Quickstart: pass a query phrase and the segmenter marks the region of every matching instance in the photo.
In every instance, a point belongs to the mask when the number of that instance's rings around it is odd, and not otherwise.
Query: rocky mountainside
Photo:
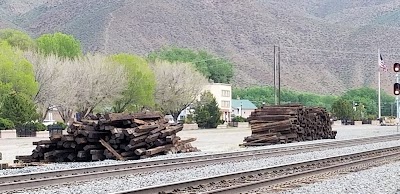
[[[275,0],[235,0],[231,1],[209,0],[140,0],[133,1],[115,0],[88,0],[84,1],[74,0],[65,1],[57,0],[0,0],[0,27],[15,27],[26,31],[35,37],[43,33],[59,31],[72,34],[82,41],[85,51],[100,51],[108,53],[126,52],[145,55],[164,46],[175,46],[199,49],[204,49],[234,62],[236,75],[233,84],[237,86],[269,85],[273,84],[273,45],[281,45],[282,85],[292,89],[327,94],[339,93],[351,88],[366,86],[377,87],[378,49],[379,47],[387,65],[400,61],[399,47],[400,37],[397,35],[400,29],[400,2],[395,0]],[[382,74],[382,87],[390,93],[392,89],[393,73]]]

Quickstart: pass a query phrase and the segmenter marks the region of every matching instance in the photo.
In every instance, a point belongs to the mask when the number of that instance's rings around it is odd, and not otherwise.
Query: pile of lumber
[[[190,143],[197,139],[191,138],[183,140],[175,134],[183,129],[183,124],[171,124],[158,112],[143,112],[133,114],[113,113],[102,115],[89,115],[88,118],[83,119],[79,122],[74,122],[68,127],[66,135],[52,135],[49,139],[33,143],[36,147],[29,156],[17,156],[17,159],[25,163],[34,162],[63,162],[86,161],[96,161],[108,159],[127,160],[139,159],[169,153],[178,153],[199,151],[196,147],[192,147]]]
[[[335,139],[337,131],[333,131],[331,126],[332,124],[329,113],[323,108],[317,107],[307,107],[297,104],[287,104],[289,105],[269,106],[264,106],[254,111],[248,118],[252,132],[252,135],[244,138],[244,143],[240,146],[260,146],[283,143],[287,143],[323,139]]]

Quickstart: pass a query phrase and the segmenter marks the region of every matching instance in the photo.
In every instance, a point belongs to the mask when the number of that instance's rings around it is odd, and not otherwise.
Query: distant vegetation
[[[201,51],[196,51],[188,49],[172,47],[170,48],[164,48],[160,50],[153,52],[149,54],[149,59],[152,61],[159,59],[160,60],[165,60],[171,62],[179,62],[190,63],[194,64],[197,70],[199,71],[210,80],[214,81],[216,83],[230,83],[233,77],[233,67],[232,63],[227,60],[214,55],[212,55],[205,51],[199,50]]]
[[[335,107],[338,118],[339,117],[348,117],[360,119],[361,117],[368,118],[377,118],[378,114],[378,95],[376,90],[366,87],[350,90],[340,96],[324,95],[320,95],[295,91],[286,89],[282,89],[281,94],[281,104],[292,103],[300,103],[307,106],[319,106],[327,108],[327,110],[334,112]],[[270,104],[274,104],[274,87],[250,87],[248,88],[234,88],[232,94],[232,98],[236,98],[247,99],[253,102],[259,108],[263,103]],[[395,98],[382,91],[381,95],[382,113],[383,116],[388,116],[392,114],[396,111],[392,106],[394,102]],[[357,105],[357,109],[353,114],[353,110],[344,113],[337,111],[345,108],[349,106],[353,107],[353,103]]]

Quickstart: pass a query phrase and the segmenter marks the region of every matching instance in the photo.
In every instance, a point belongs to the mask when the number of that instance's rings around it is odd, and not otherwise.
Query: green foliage
[[[28,129],[32,129],[36,131],[46,131],[47,129],[47,127],[43,124],[39,122],[26,122],[28,123],[24,123],[24,124],[20,126],[23,128]]]
[[[185,121],[184,119],[185,124],[193,124],[194,122],[194,118],[192,114],[188,114],[185,119]]]
[[[146,60],[140,57],[132,55],[126,54],[118,54],[111,57],[112,60],[124,66],[128,74],[128,84],[126,89],[123,93],[122,97],[114,102],[113,111],[116,112],[122,112],[126,111],[135,112],[140,110],[143,106],[150,107],[154,107],[154,97],[155,87],[156,83],[154,74]]]
[[[15,127],[14,123],[10,120],[8,119],[0,118],[0,130],[3,130],[14,129]]]
[[[366,115],[374,115],[378,116],[378,91],[371,88],[366,87],[362,87],[364,88],[361,88],[350,90],[343,94],[342,98],[351,102],[356,102],[361,106],[359,107],[364,106],[365,111],[364,111]],[[382,107],[382,115],[390,115],[390,107],[383,105],[389,105],[393,103],[395,99],[395,98],[391,96],[384,92],[381,92],[381,102],[383,106]]]
[[[23,95],[16,93],[12,93],[6,97],[3,103],[2,107],[0,111],[0,117],[3,118],[8,119],[13,122],[16,126],[20,126],[23,124],[37,119],[38,117],[35,106],[31,99],[28,98]]]
[[[54,54],[62,58],[74,58],[78,57],[82,55],[81,45],[79,41],[75,39],[72,35],[63,34],[58,32],[59,33],[49,34],[44,34],[38,38],[36,40],[38,51],[44,55]]]
[[[194,119],[200,128],[215,128],[220,124],[221,120],[220,121],[221,113],[215,98],[210,92],[205,92],[201,94],[200,101],[196,102],[195,115]]]
[[[204,76],[213,81],[217,83],[230,83],[232,79],[233,75],[233,65],[228,61],[210,54],[202,50],[198,51],[190,50],[190,49],[171,47],[173,48],[165,48],[155,52],[149,54],[149,59],[154,62],[156,59],[165,60],[171,62],[180,62],[191,63],[195,65],[197,70],[201,72]]]
[[[247,122],[246,118],[245,118],[241,116],[235,116],[232,120],[232,122]]]
[[[50,127],[59,128],[66,129],[67,127],[67,125],[65,123],[61,122],[57,122],[51,125],[48,125],[47,128],[52,128]]]
[[[327,110],[331,110],[332,102],[338,97],[334,96],[329,96],[313,94],[312,93],[300,92],[285,89],[281,89],[281,103],[300,103],[306,106],[319,106],[327,108]],[[275,100],[274,99],[274,91],[273,87],[261,87],[255,86],[257,87],[241,88],[233,88],[232,93],[232,98],[240,97],[242,99],[248,99],[258,107],[262,106],[262,103],[270,104],[274,104]]]
[[[345,120],[354,119],[355,114],[354,111],[353,106],[351,102],[343,98],[340,98],[335,101],[334,102],[332,106],[332,111],[333,115],[337,117],[338,119]]]
[[[3,41],[0,44],[0,105],[2,100],[4,100],[5,95],[13,91],[25,95],[30,98],[34,96],[38,90],[38,86],[34,76],[33,67],[26,59],[22,57],[22,52],[16,49],[11,47],[7,42]]]
[[[27,50],[36,48],[35,47],[35,43],[33,39],[27,34],[21,31],[20,31],[13,29],[3,29],[1,30],[0,31],[0,41],[5,41],[10,45],[14,47],[16,47],[22,50]]]
[[[300,103],[306,106],[319,106],[327,108],[328,111],[333,111],[333,103],[336,103],[336,116],[351,119],[357,119],[377,117],[378,113],[378,92],[372,88],[365,87],[351,90],[344,93],[339,99],[335,96],[327,96],[308,93],[293,91],[285,89],[281,89],[281,103]],[[273,87],[252,87],[248,88],[234,88],[232,92],[232,98],[238,97],[252,101],[256,106],[260,107],[263,102],[267,104],[274,104],[274,94]],[[381,92],[382,115],[390,115],[391,113],[390,107],[393,103],[395,99],[391,96],[384,92]],[[344,113],[339,111],[339,107],[343,106],[344,109],[348,109],[348,103],[350,103],[350,107],[352,108],[353,101],[359,104],[355,112],[350,114],[348,111]]]

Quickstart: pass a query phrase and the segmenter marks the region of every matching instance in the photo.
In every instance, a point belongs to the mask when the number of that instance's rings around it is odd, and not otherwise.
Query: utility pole
[[[274,82],[273,80],[274,84],[274,104],[277,105],[277,98],[276,83],[276,77],[277,63],[276,52],[277,48],[276,50],[276,45],[274,45],[274,68],[273,72],[274,76],[273,75]]]
[[[399,98],[400,97],[396,96],[396,116],[397,120],[396,118],[397,122],[397,132],[399,132],[399,117],[400,119],[399,112]],[[396,83],[399,83],[399,76],[397,71],[396,74]]]
[[[278,105],[282,104],[281,103],[281,58],[280,45],[279,43],[278,50]]]

